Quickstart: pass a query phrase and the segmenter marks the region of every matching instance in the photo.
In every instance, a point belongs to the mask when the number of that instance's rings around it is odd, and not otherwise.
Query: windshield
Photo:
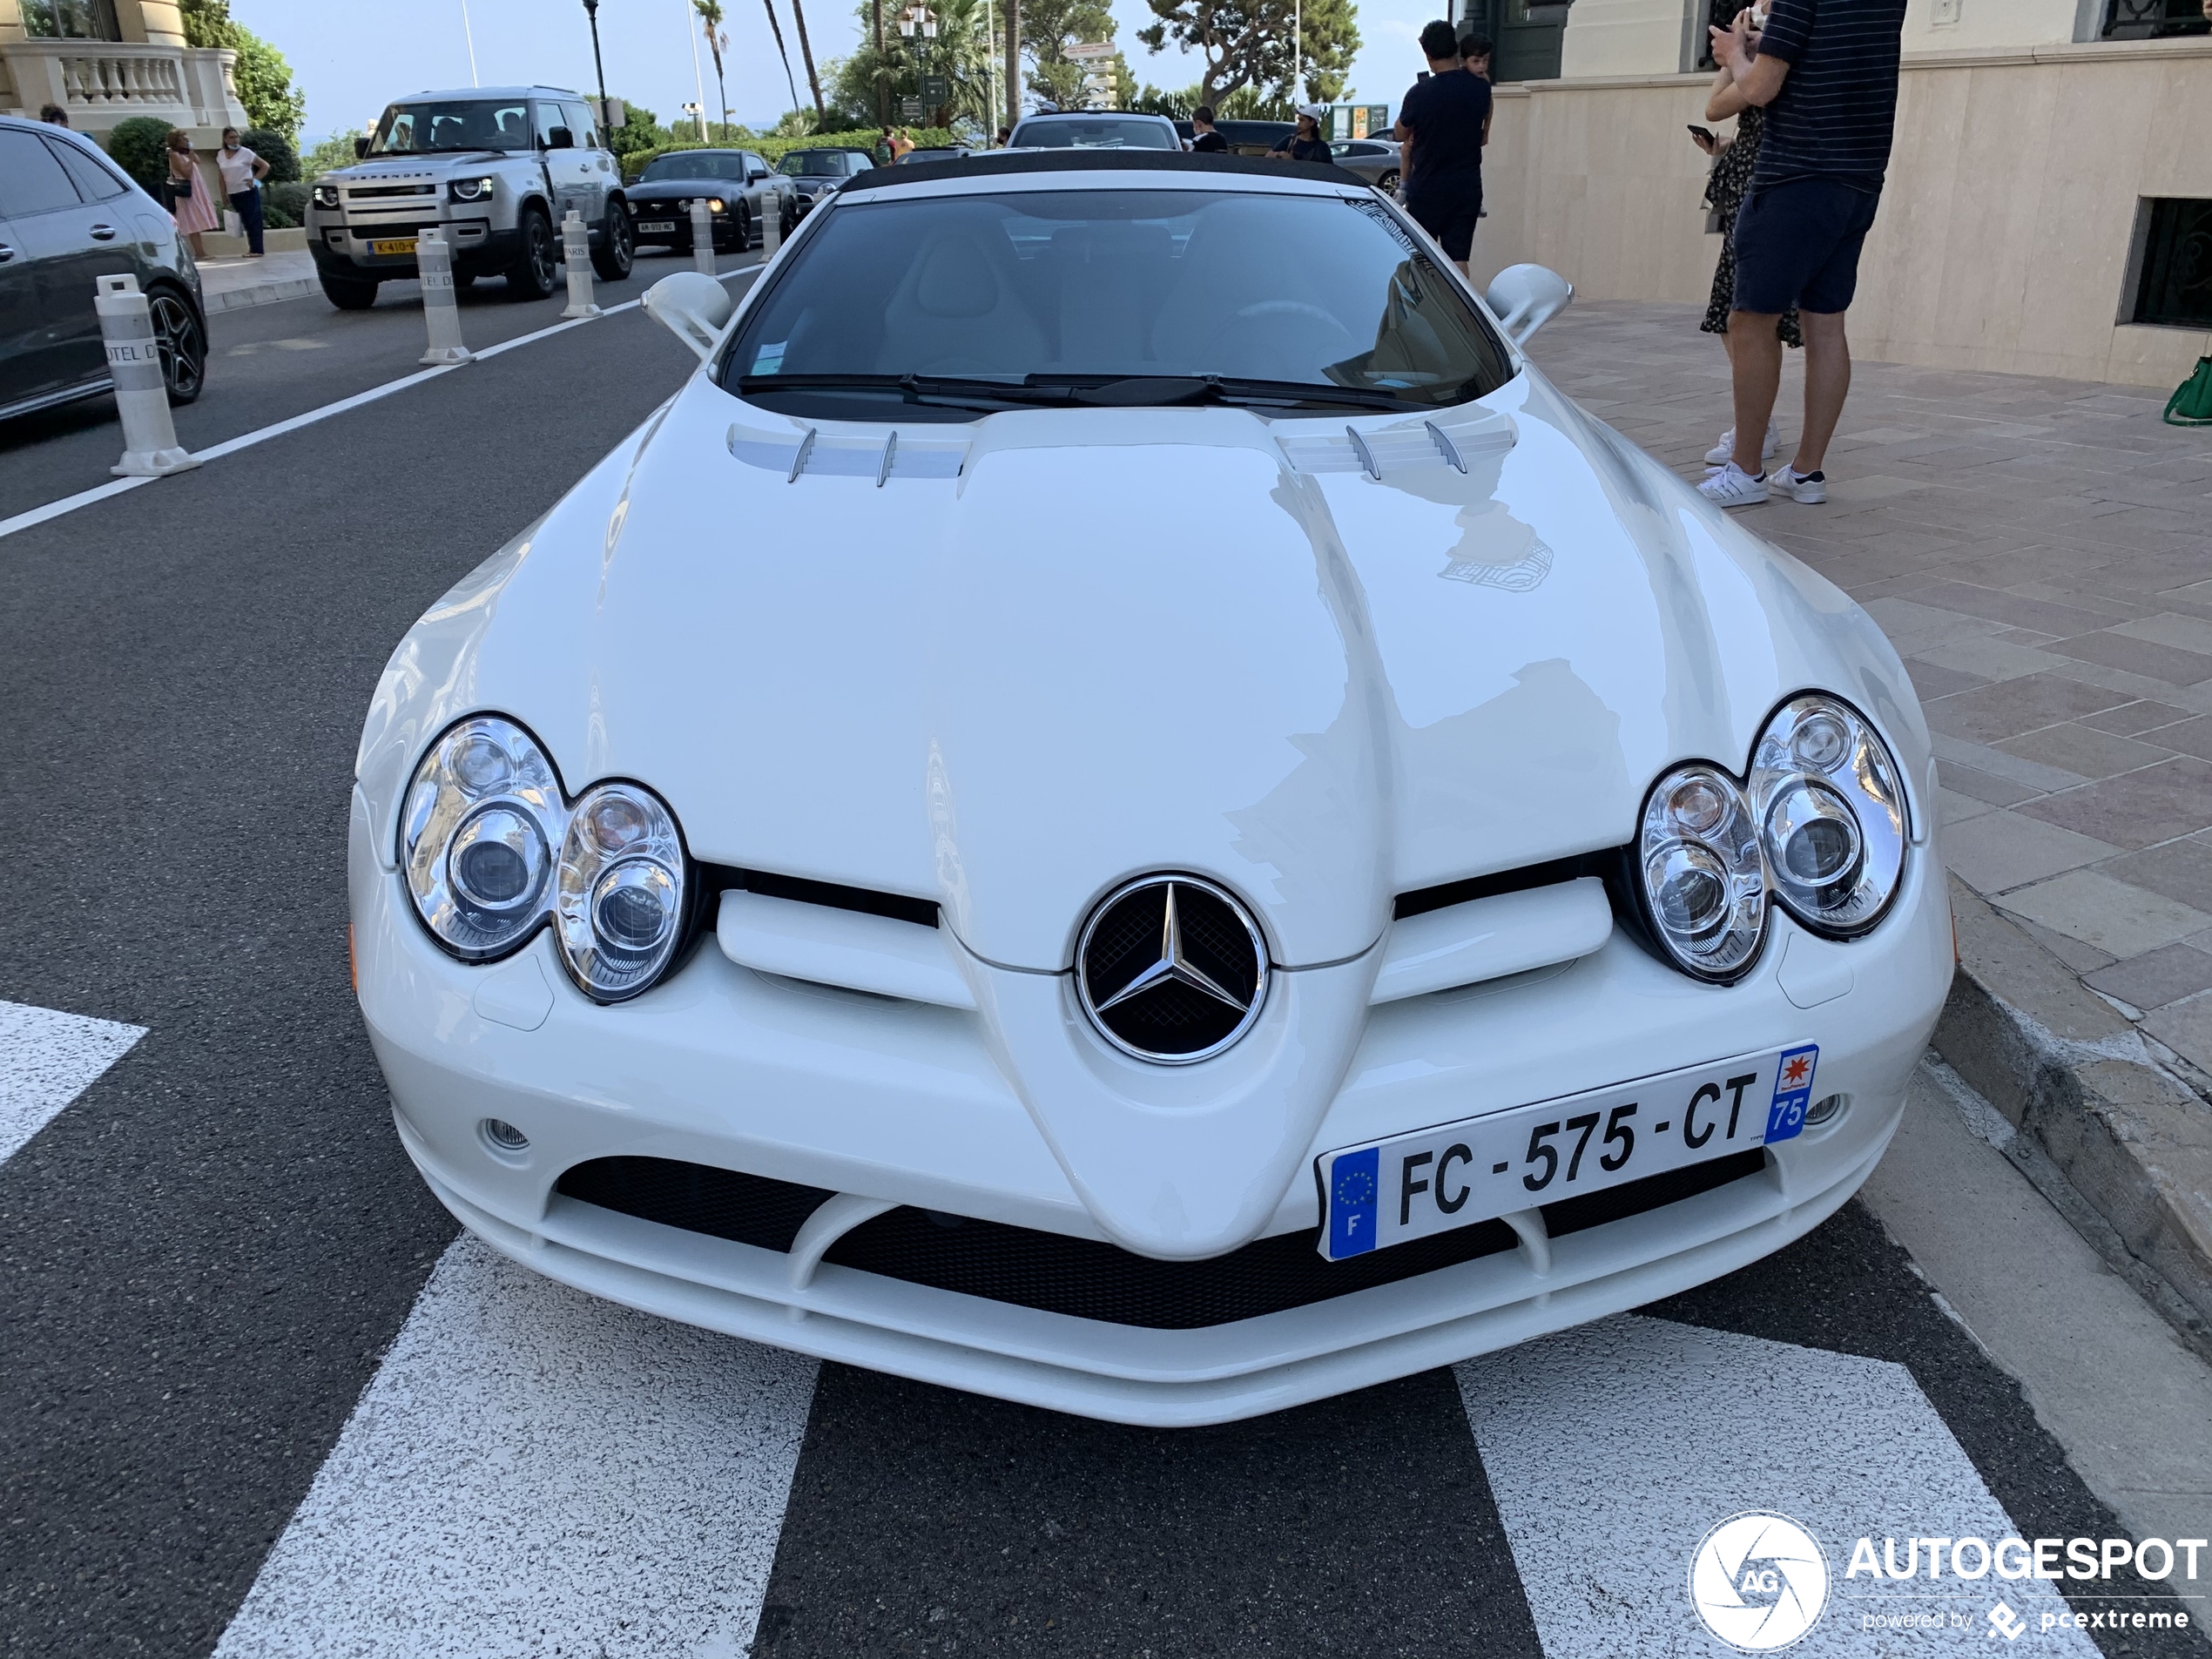
[[[1168,403],[1224,401],[1428,409],[1483,395],[1510,377],[1509,357],[1490,328],[1383,204],[1341,198],[1170,190],[1062,190],[899,200],[840,199],[819,233],[799,246],[738,336],[723,370],[725,387],[771,408],[829,418],[875,419],[903,401],[915,418],[973,419],[976,410],[1041,401]],[[908,377],[961,379],[962,387],[908,385]]]
[[[389,105],[378,125],[369,153],[421,153],[426,152],[475,149],[524,150],[530,148],[528,106],[523,100],[454,100]]]
[[[1177,150],[1181,147],[1167,125],[1146,119],[1056,118],[1023,122],[1008,147],[1022,148],[1126,148]]]
[[[847,170],[846,156],[832,152],[788,152],[781,160],[780,171],[789,176],[843,176]]]
[[[746,175],[745,158],[740,152],[694,152],[660,156],[649,163],[639,176],[640,182],[675,179],[722,179],[744,182]]]

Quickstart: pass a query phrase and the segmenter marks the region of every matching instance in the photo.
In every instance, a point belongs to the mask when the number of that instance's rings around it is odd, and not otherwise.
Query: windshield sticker
[[[786,349],[786,341],[762,344],[758,350],[750,373],[756,374],[774,374],[779,372]]]

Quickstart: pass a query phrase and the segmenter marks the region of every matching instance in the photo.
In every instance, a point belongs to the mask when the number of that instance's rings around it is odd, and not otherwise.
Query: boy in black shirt
[[[1229,147],[1224,138],[1215,130],[1215,112],[1211,105],[1200,105],[1192,111],[1191,118],[1194,135],[1190,148],[1195,153],[1227,153]]]
[[[1437,240],[1447,255],[1466,273],[1482,197],[1480,156],[1493,102],[1488,81],[1464,71],[1453,25],[1440,19],[1424,27],[1420,40],[1432,73],[1410,90],[1401,103],[1397,134],[1404,145],[1402,176],[1406,209]]]

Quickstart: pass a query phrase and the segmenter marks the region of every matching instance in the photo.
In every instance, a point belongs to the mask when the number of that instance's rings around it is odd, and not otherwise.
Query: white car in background
[[[483,1239],[541,1271],[617,1301],[757,1340],[1050,1407],[1160,1426],[1248,1416],[1441,1364],[1657,1298],[1751,1263],[1814,1227],[1854,1192],[1886,1148],[1953,968],[1929,740],[1908,678],[1878,627],[1834,586],[1739,527],[1554,388],[1516,346],[1568,293],[1548,272],[1507,273],[1487,308],[1397,206],[1323,171],[1234,158],[1042,154],[867,172],[826,200],[739,304],[696,273],[667,278],[648,302],[705,360],[680,392],[545,516],[434,606],[399,645],[376,692],[358,757],[350,860],[356,984],[406,1148],[443,1203]]]

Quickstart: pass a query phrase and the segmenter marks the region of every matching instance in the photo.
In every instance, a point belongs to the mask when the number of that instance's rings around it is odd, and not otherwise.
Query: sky
[[[308,101],[304,138],[311,143],[340,131],[358,131],[393,99],[413,91],[471,84],[469,37],[481,84],[536,83],[594,91],[590,35],[579,0],[233,0],[232,15],[284,51]],[[689,0],[600,0],[599,25],[609,93],[635,100],[670,123],[696,97]],[[1359,23],[1364,43],[1351,78],[1352,101],[1395,104],[1423,64],[1415,42],[1422,23],[1443,13],[1436,0],[1359,0]],[[725,0],[729,38],[725,71],[732,118],[759,128],[792,105],[763,6],[752,0]],[[1119,41],[1136,78],[1165,88],[1184,87],[1198,78],[1198,60],[1171,52],[1150,57],[1134,37],[1151,17],[1143,0],[1113,0]],[[850,0],[811,0],[806,16],[817,64],[849,51],[860,37]],[[810,100],[787,0],[777,4],[802,104]],[[717,105],[712,66],[702,44],[698,60],[711,119]],[[886,0],[887,24],[901,3]]]

